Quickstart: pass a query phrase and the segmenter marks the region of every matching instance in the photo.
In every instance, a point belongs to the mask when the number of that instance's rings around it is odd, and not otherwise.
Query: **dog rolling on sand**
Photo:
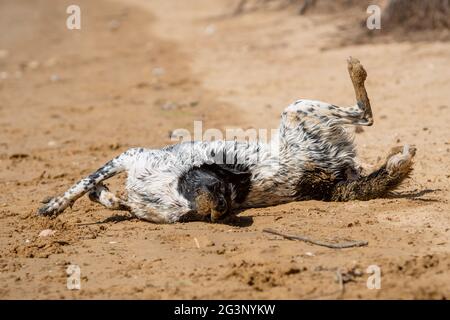
[[[368,200],[384,196],[401,184],[411,173],[415,148],[407,145],[392,149],[383,165],[377,170],[365,176],[356,161],[356,152],[352,137],[344,130],[344,125],[369,126],[373,124],[372,111],[364,85],[367,74],[357,59],[349,58],[348,69],[356,94],[357,104],[350,107],[340,107],[319,101],[299,100],[288,106],[282,114],[277,139],[268,144],[260,142],[215,141],[209,142],[185,142],[159,149],[133,148],[123,153],[74,185],[62,195],[50,199],[37,211],[42,215],[55,215],[62,212],[84,194],[89,193],[90,199],[112,209],[128,210],[138,218],[157,223],[168,223],[191,220],[208,220],[215,222],[229,216],[238,209],[270,206],[295,201],[314,199],[328,201]],[[126,190],[128,199],[123,200],[112,194],[101,182],[123,171],[127,172]],[[278,152],[273,154],[274,143]]]

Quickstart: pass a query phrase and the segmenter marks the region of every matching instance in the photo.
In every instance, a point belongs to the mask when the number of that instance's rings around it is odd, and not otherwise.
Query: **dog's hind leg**
[[[114,210],[118,210],[131,211],[130,207],[127,204],[127,202],[121,199],[111,192],[109,190],[106,186],[101,183],[99,183],[90,191],[88,195],[90,200],[97,203],[101,204],[107,208]]]
[[[286,120],[288,125],[295,126],[299,123],[309,123],[309,126],[316,126],[321,124],[326,126],[337,125],[352,125],[371,126],[373,123],[373,117],[370,102],[364,85],[367,75],[366,71],[358,60],[351,57],[348,60],[348,70],[354,89],[357,101],[356,105],[348,107],[342,107],[320,101],[308,100],[299,100],[287,107],[283,114],[283,118]]]
[[[142,149],[130,149],[107,163],[96,171],[75,184],[63,194],[63,195],[51,198],[43,203],[46,203],[38,210],[38,214],[47,216],[59,214],[64,211],[67,207],[72,205],[75,201],[103,181],[125,170],[128,162],[136,153],[141,152]]]
[[[353,181],[342,182],[336,185],[332,193],[331,200],[336,201],[363,200],[368,200],[381,197],[386,195],[391,191],[398,187],[405,179],[409,177],[412,170],[413,160],[416,150],[414,147],[406,145],[401,148],[397,147],[392,149],[385,163],[377,170],[367,176],[362,176]]]

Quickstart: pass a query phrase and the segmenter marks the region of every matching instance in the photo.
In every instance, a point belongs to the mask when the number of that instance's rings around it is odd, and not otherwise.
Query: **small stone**
[[[311,252],[305,252],[306,257],[307,256],[312,256],[310,257],[315,256],[315,254]]]
[[[215,246],[215,244],[212,240],[208,240],[205,244],[206,247],[211,247]]]
[[[191,101],[189,104],[190,107],[195,107],[199,105],[199,101]]]
[[[156,67],[152,69],[152,74],[155,76],[161,76],[165,73],[165,69],[161,67]]]
[[[46,230],[42,230],[39,234],[39,237],[43,237],[52,236],[57,232],[54,230],[48,229],[44,229]]]
[[[168,102],[164,104],[161,108],[164,110],[173,110],[179,107],[178,106],[176,103],[172,102]]]
[[[56,142],[54,141],[50,141],[46,144],[50,147],[52,147],[56,146]]]
[[[215,26],[211,24],[212,25],[208,25],[205,29],[205,31],[204,31],[206,35],[212,35],[216,32],[216,28]]]
[[[60,76],[56,74],[52,74],[54,75],[51,75],[50,80],[52,82],[57,82],[61,80]]]
[[[116,31],[120,26],[120,22],[117,20],[112,20],[108,23],[108,27],[110,31]]]

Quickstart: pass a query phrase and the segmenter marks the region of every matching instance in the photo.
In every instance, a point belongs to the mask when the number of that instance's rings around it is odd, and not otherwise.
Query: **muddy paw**
[[[404,145],[403,147],[396,147],[391,150],[387,163],[386,168],[390,174],[404,173],[410,171],[412,167],[412,160],[416,152],[416,147],[408,145]]]
[[[47,198],[42,201],[44,204],[38,211],[38,215],[45,216],[51,216],[56,215],[64,211],[64,210],[71,204],[63,198],[59,197],[55,197],[51,198]]]

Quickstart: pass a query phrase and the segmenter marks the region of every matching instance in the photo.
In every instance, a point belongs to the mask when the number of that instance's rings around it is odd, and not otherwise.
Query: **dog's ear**
[[[229,167],[225,166],[220,169],[224,172],[226,176],[224,180],[233,185],[236,196],[234,200],[237,203],[242,203],[247,196],[250,191],[251,187],[251,176],[252,174],[248,171],[240,171],[234,168]]]
[[[236,198],[233,200],[237,203],[242,203],[245,199],[250,191],[251,187],[251,173],[247,170],[240,170],[230,166],[223,164],[218,164],[213,163],[209,164],[203,164],[201,167],[206,170],[207,170],[223,181],[234,186],[234,190],[236,194]]]
[[[212,163],[210,164],[203,164],[201,167],[212,172],[218,176],[219,178],[234,184],[243,184],[241,183],[247,184],[251,176],[251,173],[247,171],[241,171],[232,167],[222,164],[218,164]]]

